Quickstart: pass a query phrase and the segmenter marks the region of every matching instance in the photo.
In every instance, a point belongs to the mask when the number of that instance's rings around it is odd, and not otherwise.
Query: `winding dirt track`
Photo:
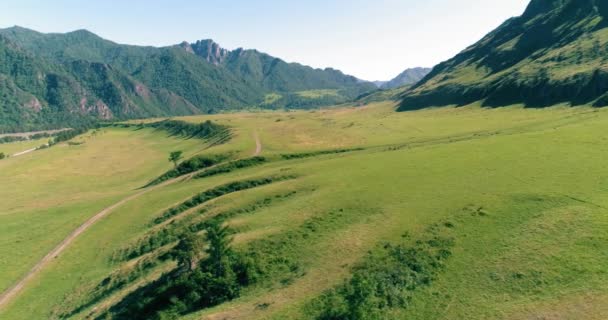
[[[172,184],[194,176],[197,172],[184,176],[178,177],[155,186],[151,187],[129,196],[97,213],[76,229],[56,247],[45,256],[20,280],[15,284],[0,295],[0,310],[10,302],[14,297],[18,295],[28,282],[32,280],[46,265],[56,258],[79,236],[101,219],[108,215],[117,208],[132,200],[152,191]],[[258,133],[254,131],[254,137],[256,144],[256,149],[252,156],[258,156],[262,151],[262,145]]]
[[[34,148],[30,149],[20,152],[13,154],[12,157],[16,157],[20,156],[33,152],[37,150],[37,148]]]
[[[261,154],[262,150],[262,146],[261,141],[257,132],[258,131],[254,131],[254,137],[256,145],[256,148],[254,153],[253,156],[257,156]]]

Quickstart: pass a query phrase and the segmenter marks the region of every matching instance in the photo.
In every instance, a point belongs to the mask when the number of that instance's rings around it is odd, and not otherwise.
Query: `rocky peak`
[[[196,55],[204,59],[210,63],[217,65],[222,63],[226,58],[230,52],[229,50],[223,48],[212,40],[200,40],[194,43],[183,42],[180,46],[187,51]]]

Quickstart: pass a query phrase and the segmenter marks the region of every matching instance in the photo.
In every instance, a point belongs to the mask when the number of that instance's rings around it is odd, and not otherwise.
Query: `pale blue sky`
[[[407,67],[432,66],[451,57],[486,34],[509,17],[521,15],[529,0],[315,0],[298,1],[278,0],[234,0],[230,1],[182,0],[0,0],[0,28],[18,25],[44,32],[64,32],[79,29],[87,29],[115,42],[131,44],[160,46],[201,39],[211,38],[230,50],[238,47],[255,48],[291,62],[298,62],[316,67],[333,67],[366,80],[388,80]]]

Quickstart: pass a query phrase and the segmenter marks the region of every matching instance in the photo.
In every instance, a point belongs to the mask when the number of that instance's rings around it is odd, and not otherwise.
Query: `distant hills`
[[[576,105],[591,104],[595,106],[608,106],[608,0],[532,0],[522,16],[510,19],[482,39],[453,58],[437,66],[420,82],[404,94],[400,110],[408,110],[447,105],[464,105],[481,100],[484,106],[492,107],[523,103],[529,107],[543,107],[561,103]]]
[[[375,81],[374,84],[378,87],[382,89],[392,89],[404,86],[411,85],[415,84],[424,78],[432,70],[429,68],[424,68],[418,67],[416,68],[411,68],[407,69],[393,79],[389,81]]]
[[[97,119],[125,119],[145,117],[188,115],[254,107],[271,108],[305,108],[342,103],[375,89],[374,85],[333,69],[315,69],[295,63],[290,63],[255,50],[238,49],[233,51],[224,49],[210,39],[160,48],[115,44],[84,29],[64,34],[45,34],[19,27],[0,29],[0,132],[61,127],[80,124]]]

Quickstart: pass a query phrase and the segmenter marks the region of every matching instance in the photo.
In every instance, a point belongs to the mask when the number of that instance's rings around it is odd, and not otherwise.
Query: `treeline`
[[[262,285],[279,280],[283,285],[295,277],[304,275],[301,266],[291,256],[289,242],[294,239],[294,234],[273,237],[256,241],[239,250],[234,249],[231,243],[233,231],[224,226],[224,221],[237,211],[216,216],[202,223],[202,227],[182,233],[177,244],[165,256],[176,261],[178,267],[155,281],[134,291],[96,319],[176,319],[184,315],[238,298],[245,289],[254,285]],[[276,197],[290,197],[292,193]],[[255,210],[257,205],[244,211]],[[202,234],[195,231],[203,229]],[[311,229],[306,229],[307,235]]]
[[[231,140],[231,130],[226,126],[217,124],[209,120],[201,123],[192,123],[184,121],[167,119],[161,121],[150,123],[108,123],[103,125],[108,126],[126,128],[137,128],[141,129],[146,128],[152,128],[164,131],[170,135],[188,139],[193,138],[205,140],[215,144],[221,144]]]
[[[8,143],[25,141],[32,140],[36,140],[44,138],[48,138],[56,136],[60,134],[61,132],[48,133],[42,132],[44,133],[38,133],[27,136],[7,136],[0,138],[0,144]]]
[[[324,155],[333,154],[337,154],[366,150],[363,148],[353,148],[349,149],[344,149],[326,150],[311,152],[304,153],[282,154],[281,157],[286,160],[290,160],[297,159],[306,158]]]
[[[239,296],[242,288],[249,285],[255,281],[254,263],[243,255],[233,251],[231,244],[231,232],[217,220],[211,220],[207,225],[203,236],[193,233],[185,234],[171,252],[172,258],[178,262],[178,268],[146,286],[140,288],[128,295],[119,303],[111,308],[108,314],[100,316],[99,320],[109,316],[114,319],[173,319],[190,312],[223,303]]]
[[[60,132],[59,132],[55,135],[53,139],[50,139],[48,145],[49,147],[55,145],[59,143],[68,141],[74,138],[79,135],[86,133],[90,128],[88,127],[79,127],[81,128],[76,128]]]
[[[229,154],[219,154],[217,155],[198,155],[191,158],[182,162],[174,169],[168,171],[154,180],[147,184],[144,188],[156,185],[168,180],[174,178],[181,176],[206,168],[208,168],[224,161],[225,161],[232,156]]]
[[[271,177],[254,179],[232,182],[203,192],[195,196],[179,205],[167,210],[159,217],[154,220],[154,223],[159,224],[190,209],[200,205],[208,201],[222,196],[227,194],[236,192],[261,186],[270,184],[275,182],[294,178],[291,176],[277,176],[275,177]]]
[[[165,131],[172,135],[187,138],[195,138],[208,140],[219,137],[223,139],[229,138],[229,129],[225,126],[214,123],[209,120],[201,123],[193,123],[176,120],[166,120],[149,124],[147,126]]]
[[[237,160],[216,166],[195,175],[193,179],[198,179],[221,174],[229,173],[236,170],[255,166],[260,165],[268,161],[265,157],[257,156],[249,158]]]

